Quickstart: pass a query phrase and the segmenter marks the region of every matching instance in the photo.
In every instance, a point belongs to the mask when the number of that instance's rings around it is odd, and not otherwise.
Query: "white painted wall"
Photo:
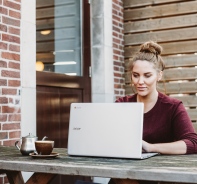
[[[92,65],[92,102],[114,102],[115,98],[114,93],[114,79],[113,58],[113,54],[112,31],[112,0],[91,0],[91,51],[92,59],[91,57]]]
[[[36,0],[22,0],[21,3],[21,36],[20,34],[21,42],[21,54],[20,52],[21,58],[21,93],[21,133],[22,137],[26,136],[30,133],[31,133],[36,136],[36,73],[35,69],[36,55],[36,19],[35,15],[36,9]],[[22,173],[24,177],[25,181],[26,180],[33,174],[31,173]]]
[[[113,54],[112,31],[112,0],[91,0],[91,53],[92,77],[91,81],[92,89],[92,102],[115,102],[114,89],[114,79],[113,58]],[[108,184],[109,178],[94,177],[93,180],[96,183]]]

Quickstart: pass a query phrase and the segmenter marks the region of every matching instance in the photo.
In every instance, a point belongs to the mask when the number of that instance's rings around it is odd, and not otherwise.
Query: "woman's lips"
[[[141,91],[145,90],[147,88],[145,87],[137,87],[138,90]]]

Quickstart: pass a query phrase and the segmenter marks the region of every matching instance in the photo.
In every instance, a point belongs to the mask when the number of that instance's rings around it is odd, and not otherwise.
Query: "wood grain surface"
[[[22,156],[18,150],[14,147],[4,147],[0,146],[0,167],[2,170],[15,171],[21,171],[56,174],[71,175],[94,176],[116,178],[120,178],[125,179],[125,178],[145,180],[159,181],[174,182],[180,182],[197,183],[197,155],[179,155],[175,156],[169,155],[161,155],[153,157],[148,159],[142,160],[123,159],[109,158],[85,157],[80,157],[68,156],[66,149],[62,148],[55,148],[54,151],[60,153],[60,155],[54,159],[35,159],[28,156]]]

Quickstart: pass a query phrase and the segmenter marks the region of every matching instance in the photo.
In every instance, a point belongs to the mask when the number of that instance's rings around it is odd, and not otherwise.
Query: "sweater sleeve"
[[[173,113],[173,120],[172,118],[173,126],[173,133],[175,141],[182,140],[186,143],[187,149],[187,154],[190,154],[197,153],[197,134],[196,134],[191,121],[189,117],[185,108],[181,102],[180,102],[175,109],[175,110]]]

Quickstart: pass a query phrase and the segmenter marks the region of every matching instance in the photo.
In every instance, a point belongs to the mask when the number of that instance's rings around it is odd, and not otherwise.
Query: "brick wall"
[[[19,95],[21,83],[20,72],[20,31],[21,5],[20,0],[0,0],[0,40],[1,38],[0,45],[0,145],[6,145],[13,146],[16,140],[17,140],[21,137],[20,126],[21,117],[20,110],[20,97]],[[5,175],[0,175],[0,184],[4,183],[8,183],[7,178],[6,180]]]
[[[123,21],[123,4],[122,0],[112,0],[112,12],[113,30],[113,53],[114,71],[114,91],[116,98],[120,97],[125,95],[125,91],[124,87],[125,83],[124,74],[125,73],[124,68],[124,40]]]

